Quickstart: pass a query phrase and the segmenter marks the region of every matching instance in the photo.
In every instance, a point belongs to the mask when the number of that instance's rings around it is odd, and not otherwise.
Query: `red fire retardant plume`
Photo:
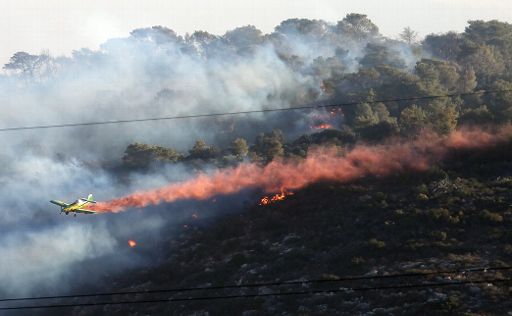
[[[434,163],[443,159],[452,150],[471,149],[476,150],[498,145],[509,140],[512,136],[512,126],[507,125],[493,129],[469,128],[458,130],[446,136],[440,136],[430,132],[423,132],[414,140],[393,139],[379,145],[368,145],[360,144],[341,154],[332,148],[320,148],[310,151],[306,159],[298,161],[290,161],[276,160],[264,166],[251,163],[242,164],[233,168],[222,169],[209,174],[200,174],[189,180],[178,183],[173,183],[157,189],[135,193],[95,205],[94,210],[106,212],[119,212],[129,208],[140,208],[165,202],[187,199],[203,200],[218,195],[233,194],[247,188],[261,188],[269,192],[277,192],[282,188],[294,191],[319,181],[329,181],[346,182],[369,175],[384,176],[403,171],[426,171]]]

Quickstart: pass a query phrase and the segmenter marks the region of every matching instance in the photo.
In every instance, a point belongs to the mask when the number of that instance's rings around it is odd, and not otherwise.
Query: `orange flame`
[[[94,210],[106,212],[119,212],[131,207],[144,207],[165,202],[169,203],[177,200],[188,199],[206,200],[218,195],[233,194],[247,188],[261,188],[268,192],[277,191],[281,188],[296,190],[319,181],[329,181],[346,182],[370,175],[383,176],[406,170],[415,171],[425,171],[435,162],[445,158],[449,151],[455,149],[479,149],[497,145],[510,140],[512,136],[512,125],[485,130],[480,128],[462,129],[445,136],[440,136],[430,132],[422,132],[416,140],[395,140],[379,145],[358,145],[341,155],[335,150],[327,148],[311,150],[305,160],[299,161],[287,161],[275,160],[264,166],[251,163],[242,164],[236,167],[218,170],[210,175],[202,174],[183,182],[170,184],[154,190],[135,193],[93,206]]]
[[[129,247],[133,248],[134,247],[137,245],[136,241],[132,240],[128,240],[128,243]]]
[[[322,123],[317,125],[312,126],[313,129],[330,129],[334,127],[330,124],[326,123]]]
[[[281,187],[281,192],[276,194],[271,197],[267,196],[265,196],[262,198],[261,199],[259,205],[265,206],[266,205],[280,201],[284,200],[287,197],[285,196],[293,195],[293,193],[291,192],[287,192],[286,189],[282,188]]]
[[[259,205],[268,205],[270,202],[270,198],[268,196],[264,196],[260,201]]]

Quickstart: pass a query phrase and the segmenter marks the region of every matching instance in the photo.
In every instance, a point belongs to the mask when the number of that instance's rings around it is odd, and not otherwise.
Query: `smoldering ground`
[[[322,90],[322,81],[334,69],[342,73],[356,71],[368,43],[379,43],[402,56],[404,68],[416,62],[408,47],[383,37],[370,25],[355,36],[354,27],[348,20],[337,23],[303,20],[284,21],[272,34],[263,34],[253,26],[241,27],[218,37],[202,31],[181,37],[165,27],[137,29],[129,37],[109,40],[97,51],[78,49],[69,57],[22,54],[15,54],[6,68],[8,72],[0,77],[0,127],[29,126],[65,123],[84,122],[281,108],[326,100],[330,97]],[[64,290],[77,289],[85,281],[100,280],[107,273],[122,273],[126,268],[154,263],[158,258],[158,236],[164,231],[173,233],[193,212],[205,210],[206,217],[221,211],[224,207],[201,204],[180,204],[155,207],[153,212],[128,212],[121,214],[73,218],[59,215],[58,210],[48,203],[49,199],[73,200],[92,192],[98,200],[105,200],[139,190],[149,189],[191,177],[190,170],[179,165],[145,175],[132,173],[129,182],[121,184],[115,175],[103,169],[104,164],[119,161],[127,145],[136,141],[174,147],[184,152],[198,138],[221,146],[239,136],[251,139],[259,132],[280,128],[290,137],[310,131],[311,119],[308,113],[288,112],[220,118],[3,132],[0,136],[2,147],[0,155],[0,199],[0,292],[7,295],[58,293]],[[141,239],[150,251],[138,253],[130,250],[126,243],[128,238]],[[236,206],[241,200],[237,198],[226,202]]]

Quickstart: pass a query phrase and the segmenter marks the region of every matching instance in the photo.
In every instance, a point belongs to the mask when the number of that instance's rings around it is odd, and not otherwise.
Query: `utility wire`
[[[85,307],[95,306],[112,305],[143,304],[150,303],[170,303],[177,302],[200,301],[235,299],[266,297],[293,296],[302,295],[311,295],[322,294],[326,295],[344,292],[359,291],[394,290],[410,290],[420,288],[434,288],[465,285],[470,284],[480,284],[505,283],[512,282],[512,279],[494,278],[496,279],[472,280],[445,282],[414,284],[408,284],[385,286],[350,288],[340,288],[325,290],[317,290],[299,291],[272,293],[245,294],[233,295],[211,296],[205,296],[178,298],[155,299],[141,300],[132,300],[108,302],[92,302],[86,303],[64,304],[39,305],[23,306],[0,307],[0,310],[22,310],[48,308]]]
[[[32,297],[10,298],[0,299],[1,302],[58,299],[107,296],[145,294],[172,293],[181,292],[220,290],[276,286],[310,284],[319,283],[336,283],[352,281],[389,279],[411,277],[422,277],[436,275],[468,273],[495,271],[501,271],[512,270],[512,266],[503,266],[499,267],[484,267],[438,271],[405,273],[399,273],[384,275],[378,275],[370,276],[366,275],[360,276],[347,276],[335,279],[318,279],[298,281],[265,282],[257,283],[251,283],[235,285],[216,286],[194,287],[179,288],[148,290],[112,292],[82,294],[66,295],[46,296]]]
[[[69,127],[87,126],[116,124],[142,122],[201,118],[206,117],[215,117],[259,113],[276,112],[302,110],[305,109],[313,109],[337,107],[344,107],[353,106],[364,103],[370,104],[392,102],[411,101],[428,100],[440,98],[459,97],[474,95],[489,94],[512,92],[512,89],[503,89],[501,90],[483,90],[472,92],[446,94],[442,95],[435,95],[415,97],[384,99],[369,101],[345,102],[347,103],[331,104],[309,105],[295,107],[267,109],[243,111],[231,112],[225,112],[205,114],[197,114],[177,116],[167,116],[147,118],[111,120],[105,121],[99,121],[76,123],[67,123],[42,125],[26,126],[8,127],[0,128],[0,132],[27,130],[45,129]]]

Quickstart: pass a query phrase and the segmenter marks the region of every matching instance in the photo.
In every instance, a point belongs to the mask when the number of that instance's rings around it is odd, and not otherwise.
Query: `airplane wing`
[[[77,209],[73,211],[77,213],[88,214],[94,214],[98,213],[98,212],[90,210],[84,209]]]
[[[70,205],[71,204],[68,204],[64,202],[57,200],[50,200],[50,203],[63,207],[66,207]]]

